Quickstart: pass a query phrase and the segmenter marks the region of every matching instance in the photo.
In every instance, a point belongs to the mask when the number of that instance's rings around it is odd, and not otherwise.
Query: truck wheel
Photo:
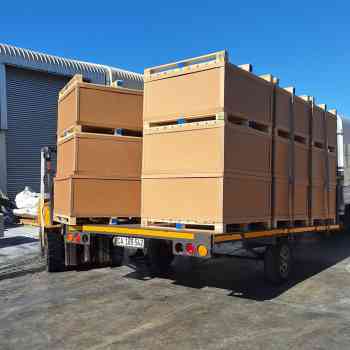
[[[63,237],[59,231],[49,231],[46,235],[46,261],[47,271],[51,273],[52,272],[61,272],[65,270],[65,256],[64,241]]]
[[[147,251],[148,263],[150,270],[151,274],[160,274],[168,272],[174,257],[172,250],[172,245],[170,241],[164,240],[151,240],[148,247]]]
[[[284,242],[276,245],[271,246],[267,247],[264,257],[264,266],[265,278],[270,282],[277,285],[282,283],[286,281],[290,276],[292,268],[292,252],[291,247],[288,243]]]
[[[117,267],[122,266],[124,258],[124,247],[114,246],[112,241],[111,239],[110,253],[111,261],[111,266],[113,267]]]

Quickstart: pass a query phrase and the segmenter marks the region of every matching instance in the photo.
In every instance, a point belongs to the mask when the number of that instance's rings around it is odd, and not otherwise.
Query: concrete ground
[[[9,228],[5,229],[4,236],[3,238],[0,238],[0,268],[5,265],[10,264],[22,259],[37,256],[39,252],[38,237],[39,239],[39,230],[37,227],[27,226],[19,226],[17,227]]]
[[[281,287],[271,287],[264,282],[262,262],[226,258],[205,262],[192,268],[189,261],[175,262],[174,272],[164,278],[150,278],[142,261],[129,261],[127,266],[119,268],[103,268],[86,271],[71,271],[50,275],[43,271],[0,280],[0,349],[95,349],[168,349],[279,349],[350,349],[350,236],[340,235],[327,240],[307,239],[296,247],[296,259],[295,270],[291,282]],[[135,264],[139,267],[135,272]]]

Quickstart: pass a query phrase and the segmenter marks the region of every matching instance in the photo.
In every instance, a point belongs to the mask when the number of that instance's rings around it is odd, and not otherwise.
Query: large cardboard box
[[[327,142],[332,151],[335,151],[337,144],[337,116],[334,114],[326,111],[326,107],[321,105],[321,107],[315,105],[313,111],[313,124],[312,137],[313,141],[321,144],[321,146],[325,146],[326,141],[325,136],[327,137]]]
[[[142,119],[143,97],[142,91],[93,84],[76,81],[68,84],[60,94],[58,105],[58,135],[62,136],[64,131],[76,125],[103,128],[110,128],[114,129],[119,128],[142,131]]]
[[[310,134],[310,122],[311,110],[312,108],[310,102],[306,101],[300,97],[295,95],[293,96],[291,92],[286,90],[282,88],[276,87],[275,105],[276,119],[276,126],[277,130],[281,130],[290,133],[294,129],[295,135],[308,139]]]
[[[309,151],[308,146],[298,142],[293,142],[294,153],[289,139],[275,136],[275,152],[274,173],[275,177],[274,192],[274,213],[275,225],[279,221],[307,220],[309,215],[308,205],[309,197],[308,191],[309,185]]]
[[[145,82],[144,89],[144,122],[151,123],[184,118],[215,115],[220,112],[226,112],[228,116],[242,118],[268,125],[272,124],[271,111],[271,103],[272,89],[270,83],[259,77],[228,62],[225,52],[221,52],[214,54],[182,62],[177,62],[145,70],[144,78]]]
[[[75,133],[58,140],[57,163],[57,170],[56,177],[62,178],[79,175],[85,176],[102,177],[140,179],[141,175],[142,151],[142,138],[138,137],[121,136],[87,133]]]
[[[71,224],[76,224],[76,220],[80,218],[98,218],[121,217],[140,217],[141,195],[141,185],[140,180],[136,180],[117,178],[98,178],[78,176],[55,179],[54,186],[54,216],[60,218],[67,218]]]
[[[270,202],[271,178],[271,134],[250,128],[220,121],[216,121],[209,124],[198,123],[193,125],[154,128],[145,132],[143,142],[142,195],[142,218],[145,225],[154,222],[175,222],[201,225],[215,225],[216,230],[224,229],[225,225],[262,222],[269,223],[271,211]]]
[[[196,126],[192,124],[167,128],[157,128],[145,131],[143,139],[143,164],[142,171],[143,177],[179,177],[220,176],[232,174],[250,175],[266,177],[271,177],[271,135],[254,129],[220,121],[216,121],[209,124],[198,123]]]
[[[316,185],[318,184],[312,186],[312,199],[311,216],[313,220],[320,220],[331,219],[335,220],[336,216],[336,185],[330,185],[329,194],[324,185]],[[329,200],[329,208],[327,208],[328,204]]]
[[[269,179],[250,176],[237,176],[224,177],[195,177],[173,178],[142,178],[142,222],[148,225],[153,222],[182,223],[202,225],[214,225],[217,231],[225,230],[225,225],[260,222],[270,222],[270,183]]]

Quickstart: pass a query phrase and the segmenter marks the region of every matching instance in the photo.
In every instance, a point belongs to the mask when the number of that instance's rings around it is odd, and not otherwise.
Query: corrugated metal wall
[[[8,116],[7,151],[8,195],[12,198],[27,185],[31,187],[34,191],[39,192],[40,188],[40,153],[41,147],[56,144],[57,106],[58,93],[62,87],[66,84],[69,79],[65,77],[7,66],[6,68]]]

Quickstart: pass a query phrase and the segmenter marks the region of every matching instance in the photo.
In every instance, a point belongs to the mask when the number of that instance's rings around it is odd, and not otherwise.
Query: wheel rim
[[[280,275],[284,278],[288,277],[290,266],[290,250],[288,246],[283,244],[280,250],[280,264],[279,269],[280,271]]]

